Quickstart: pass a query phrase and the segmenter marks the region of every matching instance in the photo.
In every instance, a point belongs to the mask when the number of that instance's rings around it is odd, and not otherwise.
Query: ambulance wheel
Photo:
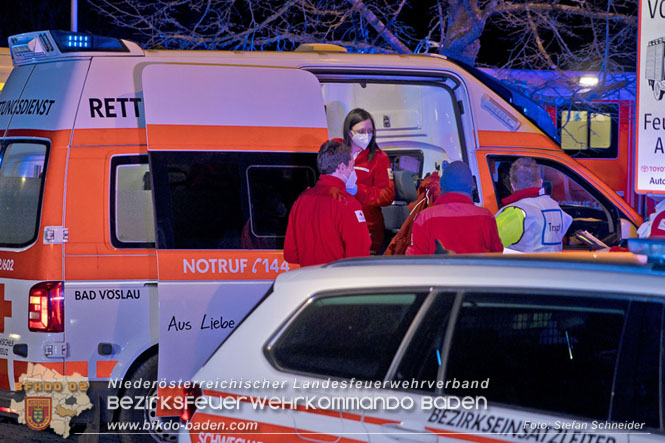
[[[176,442],[178,438],[177,426],[179,425],[179,417],[156,417],[157,400],[149,402],[145,409],[120,409],[117,420],[121,423],[136,423],[140,433],[128,434],[120,434],[122,443],[141,443],[145,442],[152,443],[156,442],[165,443]],[[153,355],[140,365],[127,380],[134,386],[134,382],[143,382],[148,381],[152,382],[157,380],[158,370],[158,355]],[[123,395],[132,398],[157,398],[157,388],[136,388],[132,387],[125,390]]]
[[[660,83],[659,82],[655,82],[653,86],[653,90],[655,99],[657,100],[661,100],[663,96],[664,91],[663,90]]]

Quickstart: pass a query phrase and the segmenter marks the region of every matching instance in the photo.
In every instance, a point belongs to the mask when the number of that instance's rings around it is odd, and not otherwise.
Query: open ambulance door
[[[171,64],[148,65],[142,73],[148,146],[155,214],[158,267],[159,321],[159,380],[189,380],[264,295],[277,275],[289,269],[282,252],[284,221],[290,207],[280,202],[280,214],[272,216],[269,211],[261,211],[259,203],[282,191],[282,179],[303,186],[287,198],[292,200],[316,179],[316,152],[328,136],[324,106],[319,82],[311,73],[296,69],[237,66]],[[270,227],[273,219],[282,221],[282,226]],[[256,331],[268,336],[274,331]],[[249,378],[252,368],[247,368]]]

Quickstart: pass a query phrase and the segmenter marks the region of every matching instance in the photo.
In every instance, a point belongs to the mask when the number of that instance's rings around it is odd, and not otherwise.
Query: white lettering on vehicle
[[[14,271],[14,260],[10,259],[4,259],[0,260],[0,271]]]
[[[278,274],[289,270],[289,266],[287,262],[276,258],[271,260],[267,258],[257,258],[254,262],[251,268],[249,268],[249,260],[245,258],[225,259],[211,258],[209,259],[183,259],[183,272],[187,274],[235,274],[249,272],[253,274],[261,273],[261,272]]]

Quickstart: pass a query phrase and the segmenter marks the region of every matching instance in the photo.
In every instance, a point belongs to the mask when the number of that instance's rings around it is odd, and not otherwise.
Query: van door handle
[[[421,429],[412,429],[402,425],[391,423],[380,426],[387,431],[386,437],[399,442],[435,443],[438,441],[437,435],[423,428]]]

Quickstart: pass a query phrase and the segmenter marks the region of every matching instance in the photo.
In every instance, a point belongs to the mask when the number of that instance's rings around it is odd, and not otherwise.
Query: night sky
[[[6,46],[8,36],[24,32],[48,29],[70,30],[70,0],[0,0],[0,46]],[[483,66],[500,66],[504,63],[509,52],[513,45],[512,36],[508,30],[494,28],[489,21],[481,40],[481,47],[476,63]],[[137,41],[129,29],[120,29],[108,23],[106,19],[96,14],[86,0],[79,0],[79,31],[127,39]],[[414,30],[417,35],[424,35],[429,21],[428,2],[412,0],[410,5],[404,8],[402,16]],[[631,71],[635,69],[633,65],[634,61],[629,61],[623,69]],[[621,12],[636,14],[638,1],[634,1],[634,10]],[[580,30],[580,43],[588,37],[583,35],[583,30]],[[606,4],[606,0],[591,0],[601,2]],[[590,66],[586,69],[593,69],[596,67]]]

